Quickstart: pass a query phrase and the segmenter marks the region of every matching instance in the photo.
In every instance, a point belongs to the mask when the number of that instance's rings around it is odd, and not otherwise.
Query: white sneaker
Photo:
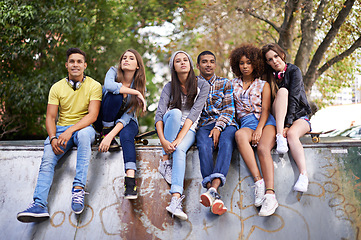
[[[264,199],[264,201],[262,205],[261,209],[259,213],[259,216],[269,216],[273,214],[279,205],[277,200],[275,196],[275,194],[265,194]]]
[[[265,184],[263,179],[256,181],[254,186],[255,188],[254,192],[255,196],[255,201],[254,205],[257,207],[261,206],[264,199],[265,193]]]
[[[187,220],[188,218],[188,216],[184,213],[182,209],[182,203],[181,205],[182,200],[186,197],[183,195],[179,198],[176,197],[172,197],[170,205],[167,208],[166,206],[166,210],[172,214],[172,216],[175,216],[181,219],[182,220]]]
[[[307,192],[308,186],[309,181],[307,176],[303,174],[300,174],[298,179],[295,185],[294,186],[294,191],[305,192]]]
[[[168,184],[171,184],[172,174],[172,164],[171,160],[168,160],[164,161],[161,159],[159,163],[159,167],[158,170]]]
[[[276,149],[278,153],[283,154],[288,152],[287,139],[281,134],[277,134],[276,137],[277,148]]]

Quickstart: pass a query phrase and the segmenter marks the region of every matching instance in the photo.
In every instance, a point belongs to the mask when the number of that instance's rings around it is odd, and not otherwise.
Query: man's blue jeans
[[[186,165],[186,154],[189,148],[191,147],[195,140],[195,132],[190,129],[172,154],[173,159],[172,174],[172,183],[170,193],[178,193],[183,194],[184,180]],[[178,134],[182,127],[181,122],[182,112],[178,109],[172,109],[166,113],[163,117],[164,131],[164,136],[169,142],[173,142],[176,138]],[[167,154],[163,150],[163,155]]]
[[[63,154],[57,155],[54,153],[48,137],[44,143],[44,151],[38,177],[37,184],[35,189],[33,198],[35,203],[39,204],[43,206],[47,206],[47,200],[50,188],[52,184],[53,180],[55,167],[60,158],[69,150],[75,145],[77,146],[77,153],[76,174],[73,183],[73,187],[80,186],[84,188],[86,183],[87,177],[88,167],[91,156],[91,145],[95,138],[95,130],[91,125],[73,133],[65,148],[61,147],[64,152]],[[56,126],[56,135],[57,137],[62,133],[66,131],[70,126]]]
[[[227,126],[221,133],[219,138],[218,147],[218,152],[216,162],[214,167],[213,154],[215,149],[212,137],[209,137],[210,132],[214,127],[216,123],[213,123],[200,127],[197,131],[196,135],[198,152],[199,153],[201,172],[203,178],[202,185],[206,188],[208,182],[212,183],[212,179],[219,178],[221,181],[221,187],[225,184],[226,180],[226,176],[228,172],[232,156],[232,154],[235,144],[235,138],[234,138],[236,130],[237,130],[235,126]]]

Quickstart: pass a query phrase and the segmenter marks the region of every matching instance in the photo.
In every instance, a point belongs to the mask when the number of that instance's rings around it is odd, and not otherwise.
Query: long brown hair
[[[264,71],[265,78],[270,85],[271,89],[272,101],[273,101],[277,93],[278,89],[277,83],[273,73],[276,71],[267,63],[266,54],[267,52],[271,50],[277,53],[284,62],[287,62],[285,61],[286,57],[286,53],[285,52],[278,44],[274,43],[270,43],[265,45],[264,45],[261,50],[262,52],[265,68],[265,73]]]
[[[179,53],[185,53],[185,54],[188,58],[190,66],[190,70],[187,77],[186,82],[187,98],[186,102],[186,106],[187,108],[191,108],[194,104],[194,100],[197,94],[197,79],[193,69],[193,66],[192,61],[190,57],[187,53],[182,51],[178,51],[172,56],[171,61],[174,61],[175,56]],[[182,92],[181,89],[181,84],[176,71],[175,70],[173,62],[169,65],[171,65],[171,93],[172,99],[170,103],[170,107],[172,108],[176,108],[181,109],[182,104],[181,97]]]
[[[146,78],[145,71],[145,67],[141,56],[136,50],[132,49],[128,49],[121,55],[118,68],[116,81],[122,83],[123,83],[124,79],[124,72],[121,68],[121,62],[126,52],[130,52],[134,54],[136,58],[138,67],[135,72],[133,78],[133,89],[137,90],[145,97]],[[137,115],[141,115],[140,114],[143,108],[143,103],[139,103],[136,96],[131,94],[131,98],[130,103],[126,110],[131,109],[131,111],[135,111]]]

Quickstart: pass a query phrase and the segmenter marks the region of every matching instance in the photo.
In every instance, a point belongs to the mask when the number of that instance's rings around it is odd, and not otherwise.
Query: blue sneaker
[[[40,222],[46,220],[50,217],[48,211],[47,207],[44,207],[40,205],[33,202],[29,206],[26,210],[18,213],[17,215],[17,219],[21,222],[27,223],[32,222]]]
[[[72,210],[73,210],[75,214],[80,214],[83,212],[84,208],[84,195],[87,194],[83,189],[77,189],[73,188],[72,191]]]

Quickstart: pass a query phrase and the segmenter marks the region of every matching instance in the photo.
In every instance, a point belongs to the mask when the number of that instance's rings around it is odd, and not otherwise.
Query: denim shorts
[[[299,118],[302,119],[306,121],[309,125],[310,129],[309,131],[311,132],[312,130],[311,124],[308,117],[306,116],[301,117]]]
[[[255,130],[257,127],[259,123],[259,121],[254,114],[250,114],[246,116],[241,118],[240,121],[240,128],[249,128],[253,130]],[[268,118],[266,124],[265,122],[265,126],[270,125],[276,126],[276,122],[271,113]]]

